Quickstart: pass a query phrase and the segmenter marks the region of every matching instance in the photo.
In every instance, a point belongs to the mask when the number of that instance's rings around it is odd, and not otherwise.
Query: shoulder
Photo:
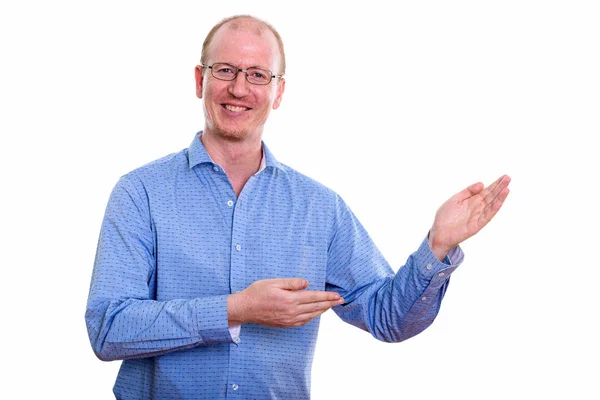
[[[285,179],[289,180],[296,188],[305,192],[328,198],[334,200],[339,197],[335,191],[314,179],[302,173],[287,165],[280,163],[281,169],[284,173]]]
[[[187,148],[178,152],[170,154],[147,163],[122,175],[114,188],[124,190],[132,195],[136,195],[140,197],[147,197],[150,193],[167,187],[173,183],[176,177],[188,168],[187,153]]]
[[[187,148],[178,152],[170,154],[147,163],[133,170],[128,172],[121,176],[121,180],[130,181],[137,181],[146,182],[160,180],[178,173],[179,171],[188,166],[187,153]]]

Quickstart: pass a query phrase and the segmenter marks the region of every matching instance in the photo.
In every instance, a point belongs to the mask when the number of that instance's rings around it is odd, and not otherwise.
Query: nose
[[[248,91],[248,86],[249,84],[246,79],[246,72],[242,71],[238,71],[238,73],[234,80],[232,80],[229,86],[229,93],[236,97],[243,97],[247,95]]]

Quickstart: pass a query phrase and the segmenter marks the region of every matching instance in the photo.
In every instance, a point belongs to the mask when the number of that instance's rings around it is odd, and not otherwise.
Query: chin
[[[224,129],[218,128],[213,131],[216,135],[224,139],[232,141],[241,141],[250,136],[249,131],[241,129]]]
[[[216,125],[218,126],[214,126],[213,131],[216,135],[224,139],[231,141],[241,141],[253,136],[259,135],[263,132],[261,127],[253,127],[234,125],[223,126]]]

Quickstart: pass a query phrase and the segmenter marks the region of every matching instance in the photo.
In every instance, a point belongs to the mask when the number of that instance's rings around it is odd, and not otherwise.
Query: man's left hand
[[[428,239],[431,251],[442,262],[450,250],[465,240],[479,232],[495,215],[501,207],[509,192],[508,185],[511,179],[508,175],[504,175],[486,188],[481,182],[473,184],[450,198],[438,209]]]

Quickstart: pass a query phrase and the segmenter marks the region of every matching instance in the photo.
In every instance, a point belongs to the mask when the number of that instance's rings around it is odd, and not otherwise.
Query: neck
[[[249,137],[244,140],[234,141],[225,139],[213,134],[209,131],[204,131],[200,138],[207,152],[213,161],[221,166],[224,170],[232,184],[237,196],[238,196],[247,180],[259,170],[262,157],[262,149],[261,136]]]

